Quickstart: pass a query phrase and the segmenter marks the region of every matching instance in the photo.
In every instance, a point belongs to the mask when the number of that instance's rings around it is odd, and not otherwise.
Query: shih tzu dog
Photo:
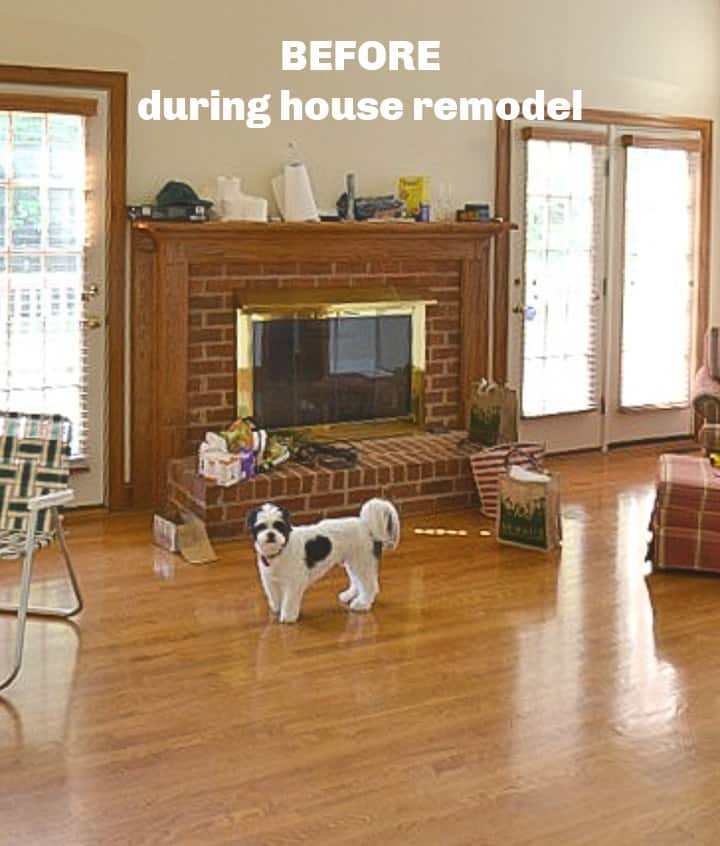
[[[349,579],[349,586],[339,594],[340,601],[354,611],[369,611],[379,591],[378,573],[383,550],[395,549],[399,543],[400,527],[398,513],[388,500],[373,498],[364,503],[358,517],[326,519],[312,525],[292,526],[286,510],[272,503],[267,503],[249,513],[247,519],[248,530],[254,540],[259,574],[270,609],[284,623],[294,623],[298,619],[305,590],[324,575],[336,564],[344,566]]]

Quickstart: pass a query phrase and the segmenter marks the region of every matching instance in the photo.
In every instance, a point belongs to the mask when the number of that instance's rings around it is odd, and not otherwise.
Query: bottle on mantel
[[[355,220],[356,181],[355,173],[350,172],[346,174],[346,185],[347,205],[346,220]]]

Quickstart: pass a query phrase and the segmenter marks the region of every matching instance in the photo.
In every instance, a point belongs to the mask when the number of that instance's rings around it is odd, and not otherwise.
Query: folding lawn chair
[[[68,486],[71,431],[70,421],[59,415],[26,414],[13,412],[0,412],[0,559],[23,559],[19,601],[17,605],[0,605],[0,613],[12,613],[17,615],[16,639],[13,665],[8,675],[0,681],[0,690],[5,689],[17,676],[22,665],[27,615],[61,618],[70,618],[82,609],[82,599],[65,538],[60,508],[73,500],[73,493]],[[56,541],[62,553],[73,597],[71,609],[29,606],[34,551]]]

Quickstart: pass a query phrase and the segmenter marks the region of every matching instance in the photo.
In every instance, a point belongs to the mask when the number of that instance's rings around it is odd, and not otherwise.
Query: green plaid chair
[[[17,616],[16,641],[13,666],[7,676],[0,681],[0,690],[4,689],[18,676],[22,663],[27,615],[68,618],[82,610],[82,599],[65,538],[60,508],[73,500],[73,492],[68,488],[71,432],[70,421],[58,415],[25,414],[13,412],[0,412],[0,558],[23,560],[19,600],[17,605],[0,605],[0,613],[12,613]],[[29,606],[34,552],[56,541],[60,547],[73,595],[73,607],[67,609]]]

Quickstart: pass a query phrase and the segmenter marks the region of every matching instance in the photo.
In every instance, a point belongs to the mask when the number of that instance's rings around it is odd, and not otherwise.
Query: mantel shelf
[[[360,222],[283,223],[279,222],[237,222],[213,221],[198,223],[146,221],[135,221],[132,225],[134,230],[147,232],[154,240],[176,239],[197,240],[244,236],[285,235],[359,237],[373,237],[394,235],[413,238],[417,237],[458,236],[467,238],[492,236],[518,229],[515,223],[497,221],[470,223],[401,223],[389,221],[380,223]]]

